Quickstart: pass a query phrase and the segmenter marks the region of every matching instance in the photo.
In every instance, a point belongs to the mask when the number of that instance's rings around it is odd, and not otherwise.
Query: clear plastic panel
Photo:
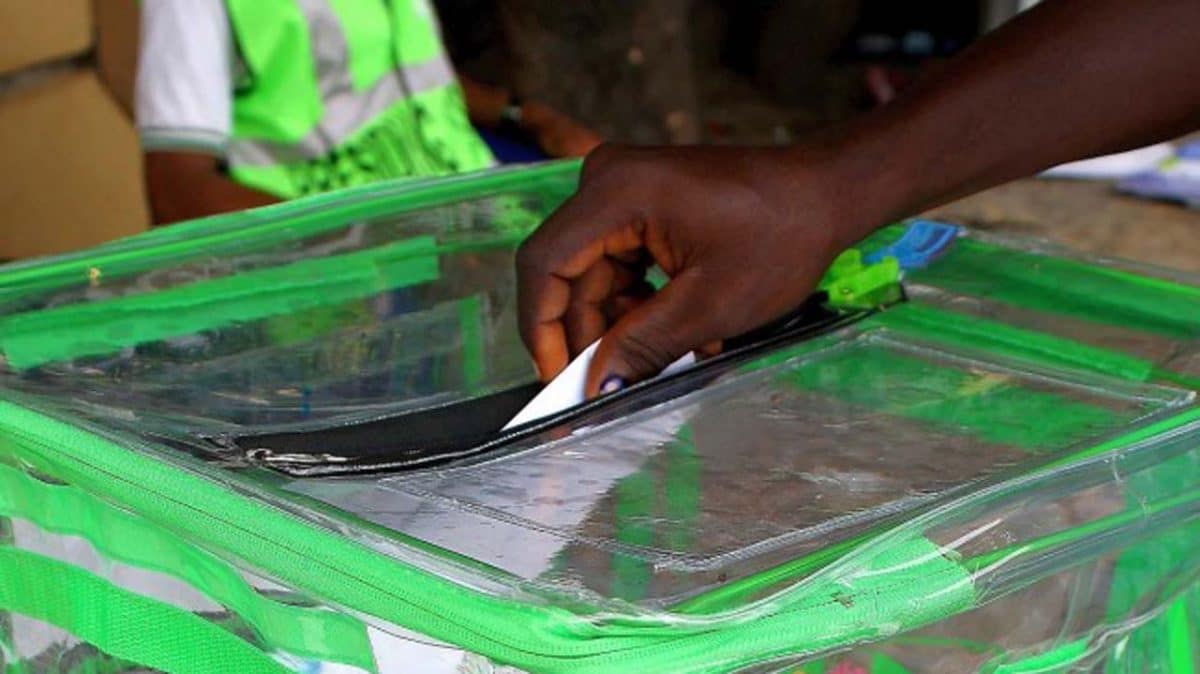
[[[1107,662],[1114,672],[1155,671],[1150,652],[1173,637],[1140,632],[1173,611],[1194,621],[1195,604],[1174,608],[1200,570],[1194,553],[1200,431],[1195,409],[1199,283],[1175,276],[1137,280],[1119,268],[979,238],[906,278],[909,301],[829,334],[771,350],[721,375],[667,386],[652,399],[613,401],[459,463],[429,469],[334,478],[288,478],[248,459],[228,439],[256,433],[321,430],[391,418],[418,407],[478,397],[531,382],[534,374],[516,333],[512,254],[521,238],[571,192],[575,167],[559,166],[376,189],[161,231],[84,253],[0,270],[0,456],[6,466],[34,465],[125,511],[147,510],[188,548],[230,561],[299,603],[362,619],[372,629],[434,643],[534,671],[771,671],[854,647],[851,658],[885,656],[915,671],[1038,671],[1000,666],[1079,649],[1081,668]],[[75,550],[69,563],[87,570],[88,553]],[[124,531],[110,542],[139,549]]]
[[[466,467],[371,478],[292,482],[287,488],[358,514],[374,522],[493,565],[521,577],[658,606],[851,537],[891,519],[913,513],[931,499],[1142,422],[1190,402],[1193,394],[1185,390],[1019,367],[900,339],[878,328],[864,333],[852,329],[764,357],[698,390],[632,416],[594,427],[586,417],[551,440],[541,437],[510,449],[511,454]],[[1054,418],[1054,424],[1030,423],[1037,417]]]
[[[572,188],[575,171],[569,165],[553,168],[545,178],[512,181],[503,170],[483,179],[501,183],[488,191],[473,187],[467,199],[452,191],[438,200],[426,196],[382,198],[301,210],[303,226],[279,227],[289,219],[250,223],[243,234],[221,231],[128,260],[111,253],[70,266],[88,273],[66,273],[0,288],[0,383],[7,387],[51,396],[87,414],[136,416],[136,427],[187,439],[189,431],[242,433],[340,423],[392,413],[411,407],[480,395],[533,380],[533,369],[516,332],[513,252],[517,244]],[[433,203],[413,211],[412,201]]]
[[[1191,672],[1200,662],[1200,640],[1196,639],[1200,605],[1200,562],[1194,554],[1199,506],[1195,485],[1200,478],[1200,455],[1194,434],[1168,434],[1073,467],[1006,485],[1002,495],[976,494],[966,499],[973,506],[943,511],[930,518],[927,534],[974,572],[979,607],[915,631],[842,653],[807,661],[801,670],[860,672],[913,672],[972,671],[1019,674],[1038,672]]]

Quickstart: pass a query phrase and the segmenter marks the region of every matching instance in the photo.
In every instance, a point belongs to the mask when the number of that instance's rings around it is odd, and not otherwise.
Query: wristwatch
[[[507,104],[501,109],[499,117],[499,126],[501,131],[510,134],[520,134],[523,130],[522,124],[523,118],[522,108],[523,102],[520,98],[514,94],[509,96]]]

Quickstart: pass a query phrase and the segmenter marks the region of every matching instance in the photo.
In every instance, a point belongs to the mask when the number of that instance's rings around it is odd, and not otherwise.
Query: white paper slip
[[[586,377],[589,365],[599,344],[599,339],[580,353],[576,358],[505,425],[503,430],[553,414],[583,402],[585,398]],[[656,378],[677,372],[695,363],[695,355],[690,352],[665,368]]]
[[[1116,180],[1145,171],[1152,170],[1174,153],[1174,146],[1169,143],[1161,143],[1137,149],[1068,163],[1050,168],[1042,173],[1042,177],[1087,180]]]

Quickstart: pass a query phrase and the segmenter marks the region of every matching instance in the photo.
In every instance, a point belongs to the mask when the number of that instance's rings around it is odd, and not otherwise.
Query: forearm
[[[158,225],[227,212],[264,206],[280,201],[277,197],[242,185],[217,171],[215,159],[204,155],[186,153],[152,152],[145,155],[146,186],[154,224]]]
[[[534,101],[523,102],[513,116],[506,113],[514,98],[507,90],[477,82],[467,77],[460,76],[459,81],[462,86],[470,120],[476,125],[511,132],[516,131],[526,140],[535,142],[546,155],[553,157],[582,157],[602,142],[602,138],[583,124],[545,104]],[[515,128],[505,123],[505,118],[516,124]]]
[[[510,103],[510,93],[505,89],[481,83],[461,74],[457,77],[463,91],[464,97],[470,120],[474,123],[485,127],[494,128],[500,125],[503,110]]]
[[[971,47],[930,80],[919,83],[897,101],[836,131],[827,144],[849,189],[862,191],[849,201],[859,205],[856,222],[845,234],[847,245],[880,224],[1068,160],[1125,149],[1180,134],[1200,122],[1200,80],[1193,71],[1200,60],[1200,42],[1193,33],[1200,24],[1200,4],[1192,0],[1050,0]]]

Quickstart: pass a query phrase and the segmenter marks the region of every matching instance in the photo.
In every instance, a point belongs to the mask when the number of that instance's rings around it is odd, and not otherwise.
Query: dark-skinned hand
[[[579,189],[518,251],[521,332],[543,380],[549,380],[590,343],[604,336],[588,373],[586,391],[591,397],[615,377],[628,384],[651,376],[687,352],[713,353],[722,342],[791,311],[808,296],[834,256],[847,244],[834,225],[842,219],[815,157],[809,167],[797,164],[795,150],[728,148],[631,148],[603,146],[586,160]],[[671,280],[657,293],[645,279],[649,266],[657,265]]]

